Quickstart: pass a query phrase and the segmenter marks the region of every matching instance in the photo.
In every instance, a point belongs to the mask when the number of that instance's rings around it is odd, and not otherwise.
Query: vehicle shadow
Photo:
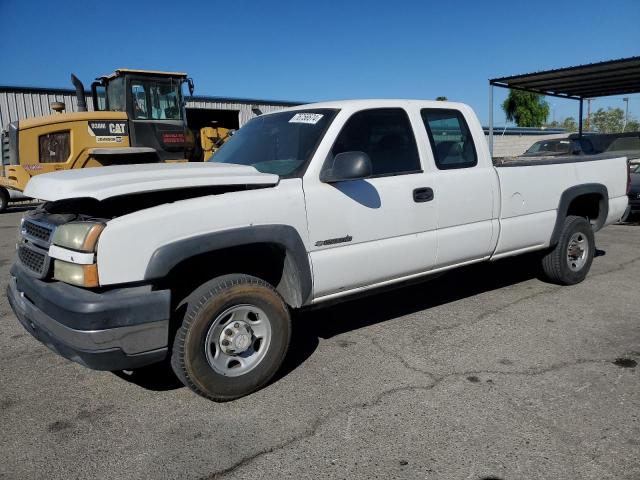
[[[640,215],[636,215],[636,216],[631,218],[624,222],[618,222],[617,225],[626,226],[640,226]]]
[[[319,343],[319,339],[329,339],[338,335],[452,302],[540,277],[539,256],[533,255],[525,255],[492,262],[486,262],[456,269],[444,274],[412,284],[383,292],[374,292],[368,296],[335,304],[326,308],[300,311],[294,314],[293,323],[293,332],[289,351],[284,364],[274,381],[284,377],[300,366],[313,354]]]
[[[148,390],[153,391],[168,391],[185,387],[176,376],[173,371],[168,360],[163,362],[138,369],[131,371],[113,371],[112,373],[119,378]]]
[[[293,328],[289,351],[281,368],[271,383],[276,383],[299,367],[312,356],[319,344],[319,339],[329,339],[335,336],[375,324],[379,324],[393,319],[511,285],[523,282],[540,276],[539,257],[532,255],[524,255],[490,263],[486,262],[456,269],[448,273],[386,291],[374,291],[366,296],[319,308],[301,310],[293,314]],[[130,372],[112,372],[120,378],[150,391],[166,391],[182,388],[183,384],[177,379],[168,362],[164,362]]]

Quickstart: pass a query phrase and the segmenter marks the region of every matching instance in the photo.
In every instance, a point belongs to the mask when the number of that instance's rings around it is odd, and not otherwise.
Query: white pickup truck
[[[12,268],[8,296],[14,312],[27,330],[58,353],[91,368],[109,370],[132,369],[169,359],[178,378],[193,391],[213,400],[228,400],[253,392],[269,381],[284,360],[291,336],[290,310],[320,303],[474,263],[538,250],[548,280],[567,286],[584,280],[594,258],[594,232],[620,219],[627,206],[628,165],[625,157],[527,158],[493,164],[482,129],[471,108],[459,103],[403,100],[359,100],[311,104],[257,117],[249,122],[205,164],[133,165],[63,171],[33,178],[25,194],[47,202],[23,218],[16,262]]]

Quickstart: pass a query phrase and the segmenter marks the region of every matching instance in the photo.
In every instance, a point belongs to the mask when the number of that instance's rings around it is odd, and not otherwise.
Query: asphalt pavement
[[[614,225],[597,234],[598,256],[586,281],[574,287],[560,287],[539,281],[529,259],[512,259],[459,269],[431,281],[326,308],[296,314],[291,352],[279,377],[264,389],[240,400],[218,404],[196,396],[161,368],[130,376],[89,370],[57,356],[26,333],[14,316],[3,293],[0,304],[0,478],[13,479],[195,479],[199,478],[304,479],[332,478],[483,479],[640,479],[640,284],[640,224]],[[21,212],[15,208],[0,217],[0,287],[6,288]]]

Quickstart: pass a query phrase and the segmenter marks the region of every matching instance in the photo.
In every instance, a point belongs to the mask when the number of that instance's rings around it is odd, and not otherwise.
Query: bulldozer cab
[[[130,135],[130,147],[153,150],[160,161],[190,158],[195,147],[195,138],[186,123],[185,103],[182,90],[183,84],[187,84],[192,95],[194,82],[185,73],[124,69],[119,69],[111,74],[97,78],[91,87],[94,111],[105,111],[126,112],[128,119],[127,132],[120,133]]]

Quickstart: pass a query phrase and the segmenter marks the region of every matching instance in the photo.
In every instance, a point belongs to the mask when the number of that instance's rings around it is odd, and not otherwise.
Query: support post
[[[493,157],[494,146],[493,141],[494,141],[493,134],[493,90],[494,86],[490,83],[489,102],[489,142],[488,140],[490,155]]]
[[[580,98],[579,107],[579,138],[583,137],[582,136],[583,130],[583,98]]]

